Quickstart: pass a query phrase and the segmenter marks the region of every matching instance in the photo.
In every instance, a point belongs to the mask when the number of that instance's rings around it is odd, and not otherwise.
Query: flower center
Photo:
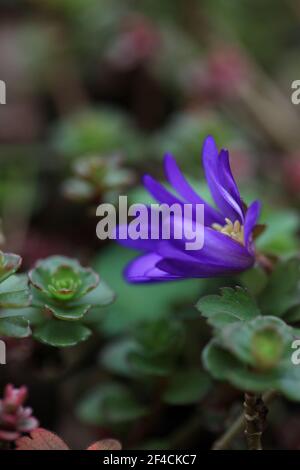
[[[228,236],[243,245],[245,244],[244,235],[244,226],[237,220],[233,223],[230,219],[226,218],[225,217],[226,224],[223,226],[217,223],[212,224],[212,228]]]

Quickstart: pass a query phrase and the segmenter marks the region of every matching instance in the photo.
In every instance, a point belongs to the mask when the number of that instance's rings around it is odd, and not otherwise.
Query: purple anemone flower
[[[255,261],[255,249],[253,237],[253,232],[260,214],[261,205],[259,201],[255,201],[247,208],[243,202],[231,171],[228,150],[222,149],[219,153],[213,137],[209,136],[204,141],[202,152],[203,164],[206,180],[216,207],[209,205],[189,184],[181,172],[174,158],[168,153],[164,159],[164,167],[165,175],[173,191],[169,191],[161,184],[149,175],[144,176],[144,185],[148,191],[158,203],[170,206],[174,204],[204,204],[204,246],[198,250],[186,250],[186,238],[178,239],[144,239],[132,240],[128,237],[124,240],[118,240],[119,243],[130,248],[141,250],[143,254],[136,258],[126,267],[125,276],[128,282],[135,283],[141,283],[176,280],[191,278],[203,278],[224,276],[239,273],[251,267]],[[185,224],[184,215],[181,223]]]

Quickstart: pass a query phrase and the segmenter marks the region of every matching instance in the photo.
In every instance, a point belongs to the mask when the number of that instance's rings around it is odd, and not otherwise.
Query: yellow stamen
[[[226,218],[225,219],[226,224],[223,226],[217,223],[212,224],[212,228],[226,235],[240,243],[240,244],[244,245],[244,226],[237,220],[233,223],[230,219]]]

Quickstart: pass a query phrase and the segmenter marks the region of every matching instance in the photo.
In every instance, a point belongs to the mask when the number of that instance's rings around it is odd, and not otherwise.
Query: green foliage
[[[72,115],[73,116],[59,125],[54,134],[53,140],[55,148],[59,153],[71,158],[74,157],[81,157],[87,155],[99,155],[125,154],[128,159],[138,155],[141,149],[139,135],[126,115],[119,111],[111,109],[92,110],[88,110]]]
[[[264,316],[248,321],[229,325],[219,332],[203,351],[203,361],[206,368],[216,379],[229,381],[233,385],[238,388],[255,392],[263,392],[270,389],[277,390],[292,400],[300,400],[299,384],[300,374],[299,368],[294,365],[291,360],[292,351],[291,346],[296,333],[279,318],[270,316]]]
[[[94,264],[95,270],[113,286],[116,293],[116,301],[110,307],[103,309],[103,321],[100,329],[108,334],[114,334],[132,331],[132,328],[147,321],[154,321],[159,319],[168,318],[173,315],[177,308],[187,305],[193,305],[200,290],[199,283],[197,280],[188,280],[184,281],[153,285],[131,285],[126,282],[123,277],[123,270],[127,264],[136,254],[119,246],[115,245],[108,248],[95,260]]]
[[[22,261],[20,256],[14,254],[8,253],[4,253],[0,250],[0,282],[4,281],[6,279],[13,274],[20,268],[21,264]]]
[[[0,335],[3,336],[22,338],[29,336],[31,332],[28,321],[16,309],[26,307],[30,304],[30,294],[26,275],[19,275],[13,274],[19,269],[22,259],[17,255],[4,253],[0,251],[0,306],[2,309],[0,313]]]
[[[262,219],[267,225],[267,229],[257,240],[257,248],[263,252],[275,255],[282,256],[283,253],[286,256],[295,254],[298,250],[297,230],[300,224],[299,215],[294,211],[288,209],[275,211],[267,208],[264,211]]]
[[[239,287],[235,289],[226,288],[221,290],[221,295],[213,295],[202,298],[198,303],[197,307],[215,329],[213,338],[203,352],[203,361],[206,369],[217,379],[226,380],[239,389],[257,392],[263,392],[273,388],[293,400],[300,400],[299,388],[296,384],[300,377],[297,367],[291,361],[293,340],[297,337],[298,332],[277,316],[282,316],[291,323],[296,322],[300,319],[299,312],[299,260],[295,258],[278,263],[269,278],[264,280],[262,289],[258,289],[257,303],[245,289]],[[254,279],[256,274],[262,280],[259,270],[255,269],[251,275],[251,286],[255,285]]]
[[[209,391],[211,389],[212,383],[207,373],[203,372],[198,368],[192,368],[194,369],[180,370],[176,371],[171,377],[163,396],[163,400],[168,404],[173,405],[189,405],[197,403],[201,401]]]
[[[113,382],[109,382],[98,386],[84,397],[81,401],[77,409],[77,413],[80,419],[88,424],[105,426],[106,425],[113,425],[125,423],[133,421],[147,414],[147,408],[136,399],[132,393],[126,386]]]
[[[254,318],[260,314],[259,310],[253,297],[245,290],[237,286],[236,289],[226,288],[221,289],[221,295],[211,295],[203,298],[196,304],[199,311],[207,318],[209,323],[213,326],[219,328],[238,321],[245,321]]]
[[[300,287],[299,283],[300,275],[300,258],[289,258],[291,259],[280,261],[278,262],[269,278],[267,285],[258,297],[259,304],[262,311],[265,314],[273,315],[282,317],[288,310],[297,305],[300,305]]]
[[[5,312],[1,312],[0,317],[0,335],[14,338],[23,338],[27,337],[31,335],[31,330],[29,326],[29,322],[24,317],[18,316],[14,317],[9,315],[7,317]]]
[[[91,335],[91,331],[86,327],[79,323],[72,323],[62,322],[52,318],[39,325],[34,331],[34,338],[41,342],[51,346],[60,347],[68,347],[73,346],[82,341],[85,341]]]
[[[90,308],[106,306],[113,301],[114,295],[110,288],[104,283],[92,269],[82,267],[77,260],[59,256],[54,256],[38,262],[35,267],[29,274],[32,297],[32,306],[37,309],[38,313],[32,316],[32,311],[28,312],[30,321],[34,327],[34,337],[40,341],[53,346],[62,347],[71,346],[87,339],[92,332],[81,323]]]
[[[233,138],[233,133],[229,126],[214,115],[205,116],[205,118],[200,114],[195,113],[191,114],[176,115],[170,123],[160,133],[155,139],[158,158],[167,152],[171,152],[176,158],[181,167],[185,170],[189,171],[193,176],[195,171],[200,175],[201,166],[200,163],[200,153],[199,146],[203,140],[208,135],[213,135],[222,142],[222,146],[226,146],[226,142]]]
[[[129,357],[133,370],[137,374],[156,376],[154,375],[162,376],[170,374],[173,370],[175,361],[183,346],[184,338],[184,328],[182,323],[169,319],[163,319],[147,323],[138,329],[135,335],[136,343],[136,350],[132,351]]]
[[[118,194],[133,180],[133,173],[128,170],[121,167],[120,159],[113,155],[108,157],[93,156],[76,160],[73,166],[74,177],[65,181],[63,188],[65,196],[72,200],[79,201],[92,201],[96,198],[102,198],[115,192]]]

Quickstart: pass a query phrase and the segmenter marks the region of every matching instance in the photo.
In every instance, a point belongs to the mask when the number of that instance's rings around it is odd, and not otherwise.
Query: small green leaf
[[[103,426],[134,421],[148,413],[146,407],[138,402],[132,394],[130,390],[121,384],[111,382],[98,386],[84,397],[78,406],[77,413],[80,419],[84,422],[94,425],[99,425]]]
[[[245,321],[254,318],[260,314],[260,312],[253,297],[244,289],[238,286],[236,289],[228,288],[221,288],[221,295],[210,295],[202,298],[196,305],[197,309],[207,318],[210,324],[217,328],[238,321]]]
[[[171,405],[187,405],[199,402],[208,392],[211,386],[211,380],[207,374],[198,368],[194,368],[196,369],[180,371],[173,374],[163,396],[165,402]]]
[[[21,317],[8,317],[4,318],[0,318],[0,335],[9,337],[22,338],[27,337],[31,335],[31,330],[29,326],[29,322],[25,319]]]
[[[47,321],[41,325],[37,326],[34,332],[34,337],[38,340],[44,343],[52,346],[61,347],[67,347],[75,345],[80,342],[84,341],[90,336],[91,332],[89,329],[79,323],[75,322],[68,322],[52,319]]]

